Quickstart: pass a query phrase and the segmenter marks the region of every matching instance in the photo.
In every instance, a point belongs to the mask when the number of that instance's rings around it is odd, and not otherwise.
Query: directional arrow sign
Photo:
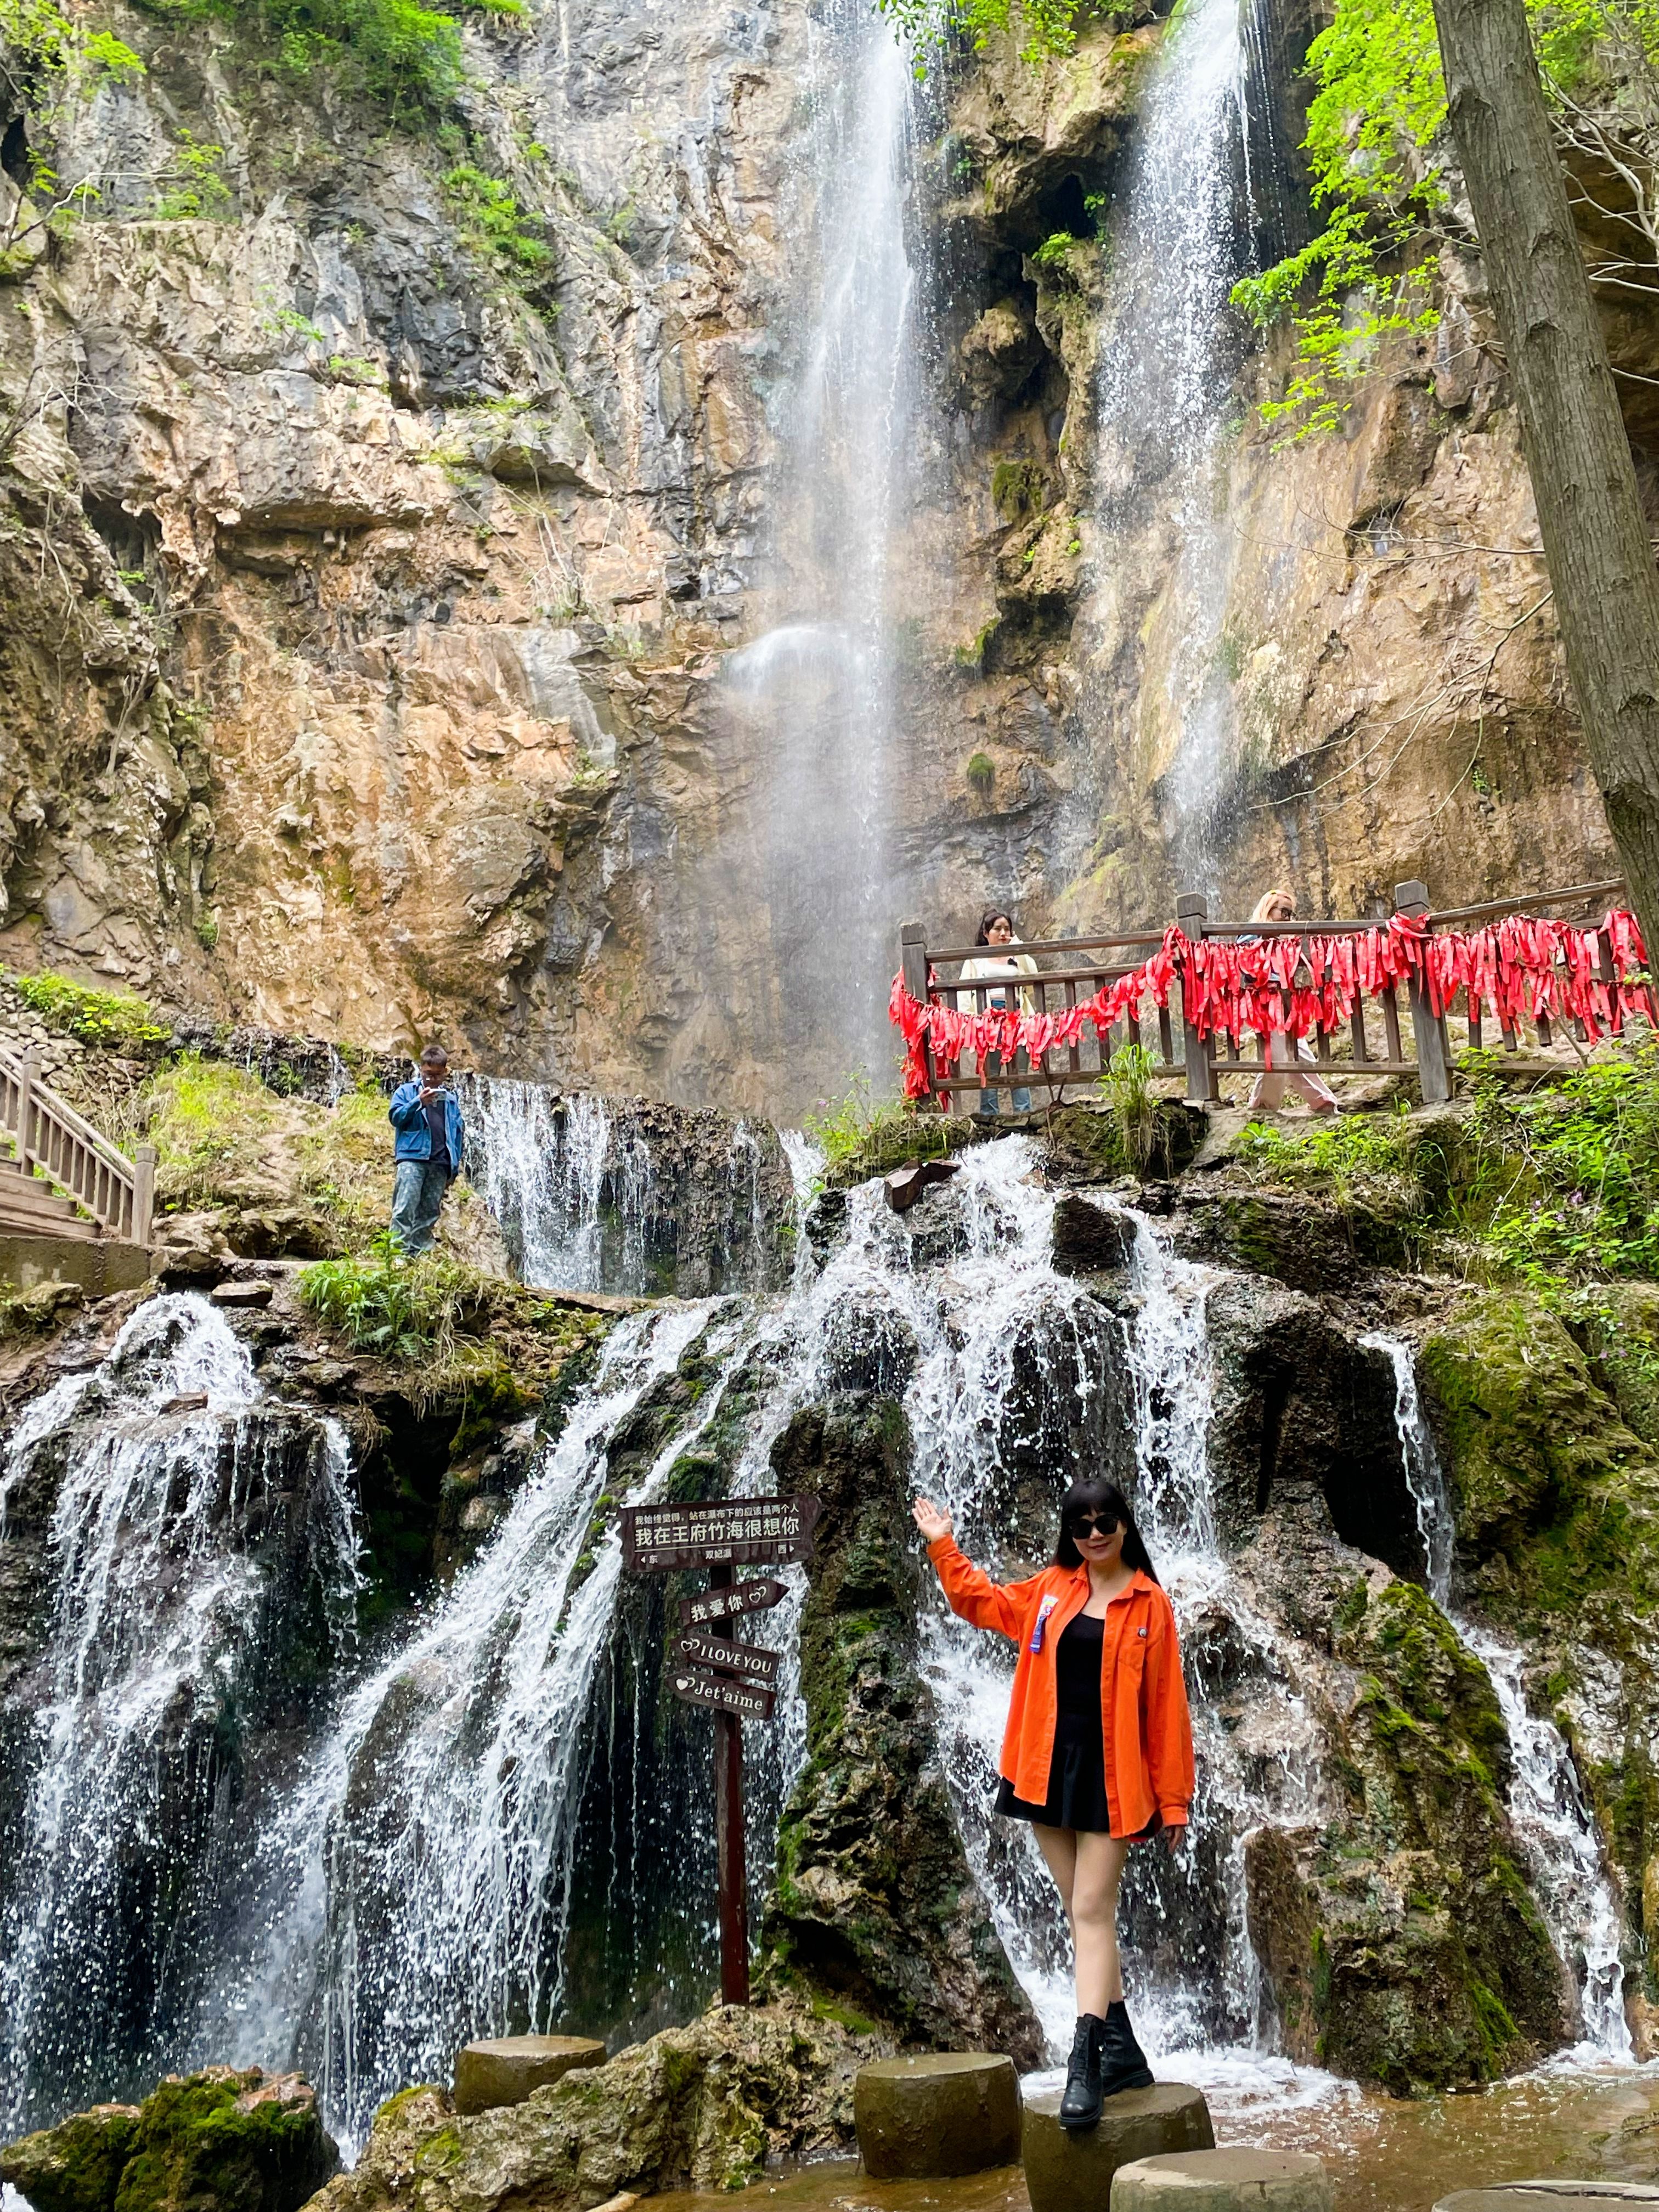
[[[701,1672],[695,1668],[681,1667],[674,1669],[670,1679],[675,1695],[687,1701],[698,1703],[743,1717],[769,1720],[775,1699],[773,1690]]]
[[[651,1504],[624,1508],[621,1516],[624,1562],[631,1569],[653,1571],[799,1560],[810,1557],[820,1500],[810,1496],[731,1499],[714,1503]]]
[[[730,1616],[769,1609],[777,1605],[787,1595],[785,1584],[769,1578],[727,1588],[708,1590],[678,1601],[682,1626],[695,1627]]]
[[[690,1632],[678,1637],[673,1648],[676,1657],[697,1666],[731,1670],[769,1686],[776,1684],[780,1656],[775,1652],[738,1642],[729,1642],[705,1633]]]

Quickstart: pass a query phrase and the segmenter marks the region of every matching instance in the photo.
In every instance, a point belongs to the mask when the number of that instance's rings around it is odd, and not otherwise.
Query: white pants
[[[1304,1073],[1300,1063],[1316,1066],[1314,1056],[1305,1043],[1299,1042],[1294,1054],[1286,1032],[1272,1032],[1267,1040],[1267,1060],[1270,1070],[1285,1069],[1285,1073],[1265,1072],[1257,1079],[1249,1102],[1250,1108],[1277,1109],[1282,1103],[1287,1085],[1297,1088],[1310,1105],[1322,1109],[1334,1109],[1337,1104],[1334,1094],[1318,1075]]]

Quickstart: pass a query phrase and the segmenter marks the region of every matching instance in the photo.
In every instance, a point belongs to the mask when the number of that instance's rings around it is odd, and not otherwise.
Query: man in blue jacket
[[[429,1042],[420,1054],[420,1080],[405,1083],[393,1093],[388,1115],[395,1131],[395,1192],[391,1222],[391,1237],[404,1255],[412,1257],[429,1249],[446,1191],[461,1165],[465,1123],[453,1092],[447,1087],[448,1058],[441,1047]]]

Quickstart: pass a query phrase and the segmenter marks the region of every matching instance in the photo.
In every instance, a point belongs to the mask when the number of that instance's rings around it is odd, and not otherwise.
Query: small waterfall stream
[[[10,1435],[0,1477],[0,1529],[47,1510],[46,1550],[53,1577],[44,1657],[46,1697],[16,1756],[21,1790],[0,1940],[0,2133],[40,2106],[59,2106],[111,2094],[110,2054],[131,2053],[121,2081],[151,2080],[177,2048],[217,1948],[221,1919],[248,1879],[240,1824],[247,1806],[282,1790],[283,1771],[261,1779],[243,1771],[242,1738],[270,1702],[294,1703],[279,1682],[297,1666],[320,1671],[349,1657],[360,1573],[347,1449],[337,1426],[273,1404],[256,1381],[246,1350],[204,1298],[163,1295],[139,1308],[97,1368],[62,1379],[32,1404]]]
[[[615,1509],[654,1494],[677,1468],[714,1455],[733,1495],[771,1487],[771,1447],[794,1411],[837,1389],[882,1389],[903,1401],[916,1481],[952,1510],[964,1548],[995,1574],[1028,1573],[1048,1552],[1056,1492],[1079,1464],[1104,1469],[1129,1487],[1180,1621],[1193,1695],[1200,1781],[1193,1833],[1182,1855],[1133,1854],[1123,1919],[1130,1995],[1149,2050],[1215,2088],[1279,2100],[1329,2094],[1329,2080],[1275,2058],[1244,1913],[1243,1849],[1253,1830],[1325,1818],[1321,1738],[1266,1620],[1229,1565],[1207,1468],[1213,1270],[1176,1257],[1158,1225],[1097,1194],[1123,1237],[1122,1268],[1085,1285],[1053,1267],[1053,1206],[1030,1139],[1015,1136],[969,1149],[951,1182],[902,1218],[872,1182],[805,1221],[821,1164],[803,1139],[787,1145],[803,1219],[790,1285],[769,1295],[664,1301],[621,1321],[485,1548],[383,1648],[353,1656],[349,1621],[359,1571],[348,1458],[337,1431],[264,1395],[225,1321],[201,1298],[157,1297],[138,1311],[101,1365],[53,1385],[18,1422],[0,1470],[0,1512],[15,1529],[52,1486],[52,1682],[27,1774],[28,1875],[5,1899],[0,2083],[11,2120],[75,2104],[193,2058],[298,2063],[319,2082],[332,2127],[351,2143],[392,2089],[437,2074],[469,2035],[568,2023],[640,2035],[703,2002],[714,1958],[712,1816],[700,1722],[660,1722],[660,1643],[639,1582],[622,1575]],[[969,1863],[1055,2046],[1070,2026],[1069,1957],[1059,1905],[1026,1829],[990,1815],[1012,1651],[955,1620],[926,1582],[921,1656]],[[1511,1809],[1559,1948],[1584,1993],[1584,2056],[1626,2059],[1616,1905],[1559,1732],[1525,1712],[1520,1653],[1461,1623],[1492,1676],[1515,1749]],[[757,1904],[781,1805],[805,1755],[796,1638],[805,1572],[791,1568],[787,1601],[746,1631],[784,1656],[777,1723],[745,1744]],[[224,1716],[254,1710],[276,1644],[303,1632],[335,1686],[332,1700],[280,1716],[281,1756],[243,1776],[226,1765]],[[1393,1362],[1401,1462],[1437,1595],[1450,1568],[1450,1511],[1405,1346],[1373,1338]],[[189,1969],[145,1988],[102,1986],[115,1917],[150,1914],[151,1951]],[[131,2058],[118,2082],[97,2066],[100,2037]],[[137,1858],[110,1848],[118,1832],[147,1838]]]
[[[1583,2038],[1577,2055],[1628,2064],[1634,2056],[1623,1999],[1622,1919],[1567,1742],[1552,1720],[1528,1710],[1524,1683],[1526,1656],[1521,1649],[1449,1609],[1450,1571],[1455,1531],[1447,1485],[1420,1400],[1409,1348],[1398,1340],[1373,1335],[1362,1340],[1389,1352],[1396,1371],[1396,1414],[1405,1476],[1416,1505],[1429,1565],[1429,1589],[1464,1644],[1488,1672],[1509,1735],[1513,1768],[1508,1811],[1536,1879],[1535,1890],[1555,1947],[1578,1996]]]

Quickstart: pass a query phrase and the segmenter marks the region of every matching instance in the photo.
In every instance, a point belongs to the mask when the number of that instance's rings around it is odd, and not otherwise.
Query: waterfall
[[[890,789],[898,774],[893,725],[897,610],[890,587],[890,545],[904,517],[915,418],[915,277],[906,248],[903,214],[912,173],[911,75],[896,40],[862,0],[831,0],[808,13],[806,178],[816,246],[799,366],[774,410],[783,454],[768,549],[773,580],[761,593],[769,626],[726,661],[724,691],[732,718],[760,769],[751,828],[761,897],[770,919],[770,966],[786,988],[757,1006],[760,1059],[779,1072],[813,1069],[821,1087],[859,1071],[884,1078],[891,1057],[884,1003],[891,963]],[[735,864],[723,850],[721,876]]]
[[[1228,343],[1228,292],[1241,270],[1242,62],[1237,0],[1181,0],[1150,76],[1114,241],[1108,318],[1099,364],[1101,517],[1109,546],[1117,542],[1117,559],[1135,565],[1127,540],[1150,491],[1161,485],[1174,536],[1172,604],[1160,618],[1168,690],[1180,735],[1166,785],[1176,811],[1176,854],[1194,882],[1213,872],[1210,816],[1223,792],[1231,714],[1229,683],[1218,655],[1230,557],[1222,523],[1226,489],[1222,441],[1233,361]]]
[[[1512,1762],[1508,1810],[1534,1878],[1536,1895],[1554,1945],[1578,1996],[1583,2039],[1575,2055],[1630,2063],[1634,2053],[1623,2002],[1622,1918],[1567,1742],[1553,1721],[1528,1711],[1524,1686],[1525,1654],[1489,1629],[1447,1612],[1458,1637],[1490,1676],[1508,1734]],[[1432,1596],[1447,1609],[1455,1528],[1444,1474],[1422,1406],[1409,1347],[1399,1340],[1374,1334],[1361,1340],[1390,1354],[1396,1376],[1396,1415],[1405,1477],[1417,1506]]]
[[[138,1309],[96,1368],[61,1380],[32,1404],[12,1431],[0,1477],[0,1530],[19,1537],[40,1526],[52,1583],[39,1676],[44,1692],[16,1754],[21,1779],[10,1881],[0,1915],[0,2017],[12,2025],[0,2048],[0,2134],[125,2083],[152,2080],[175,2047],[234,1895],[247,1875],[237,1835],[261,1778],[243,1771],[242,1736],[264,1708],[296,1702],[292,1681],[347,1655],[360,1574],[345,1444],[337,1426],[277,1406],[260,1389],[247,1354],[220,1315],[201,1297],[161,1296]]]

